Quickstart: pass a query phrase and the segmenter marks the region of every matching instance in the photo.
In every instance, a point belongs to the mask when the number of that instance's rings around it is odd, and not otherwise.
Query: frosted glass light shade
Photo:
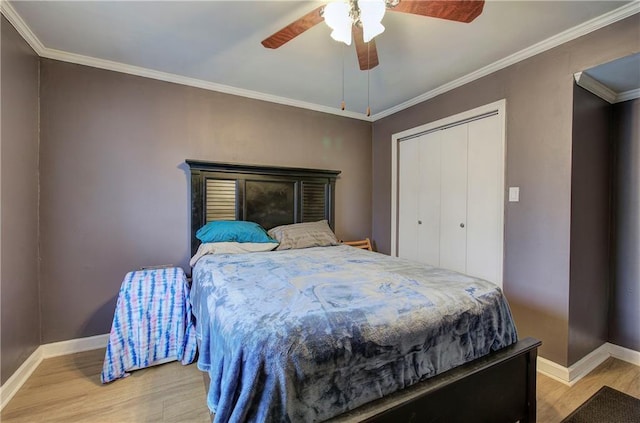
[[[324,19],[327,25],[333,30],[331,36],[334,40],[343,42],[348,45],[351,45],[352,21],[349,15],[349,6],[347,3],[340,1],[332,2],[326,5],[324,9]]]
[[[385,29],[381,22],[386,10],[385,0],[358,0],[358,6],[360,9],[360,20],[362,24],[364,42],[368,42],[376,36],[382,33]]]

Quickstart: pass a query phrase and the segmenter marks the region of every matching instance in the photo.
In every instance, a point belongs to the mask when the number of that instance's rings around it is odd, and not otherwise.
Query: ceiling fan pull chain
[[[370,68],[369,64],[370,58],[370,43],[367,43],[367,105],[366,116],[370,116],[371,113],[370,108]]]
[[[342,93],[341,110],[343,110],[344,111],[346,106],[345,101],[344,91],[345,79],[345,51],[346,47],[345,46],[341,46],[342,52]]]

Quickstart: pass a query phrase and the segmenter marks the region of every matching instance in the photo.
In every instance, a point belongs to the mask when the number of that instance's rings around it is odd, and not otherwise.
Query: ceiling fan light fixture
[[[348,4],[342,1],[335,1],[337,2],[332,2],[326,5],[323,13],[325,22],[332,30],[331,36],[334,40],[342,42],[348,45],[351,45],[352,21],[350,15],[350,8]]]
[[[364,42],[368,43],[375,37],[385,31],[385,27],[381,23],[385,13],[386,8],[386,4],[385,0],[358,0],[358,6],[360,10],[360,21],[362,26]]]

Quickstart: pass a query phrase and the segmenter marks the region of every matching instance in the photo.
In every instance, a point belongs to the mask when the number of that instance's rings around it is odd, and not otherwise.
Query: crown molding
[[[42,57],[109,70],[214,91],[295,107],[371,122],[378,120],[430,99],[533,56],[640,12],[640,1],[634,1],[612,11],[558,34],[473,72],[409,100],[370,116],[363,114],[288,98],[177,75],[92,57],[62,51],[45,47],[8,2],[4,0],[0,0],[0,10],[38,55]]]
[[[331,114],[349,118],[371,122],[372,118],[362,113],[341,110],[341,109],[264,93],[212,82],[154,70],[122,63],[63,51],[46,47],[42,43],[15,10],[10,3],[5,0],[0,0],[1,12],[40,57],[46,58],[113,71],[179,84],[253,99]]]
[[[574,78],[577,84],[583,88],[587,90],[611,104],[616,103],[617,93],[609,88],[608,87],[584,72],[579,72],[574,74]]]
[[[635,99],[640,98],[640,88],[623,92],[617,94],[615,99],[615,103],[627,101]]]
[[[373,115],[371,120],[375,121],[388,116],[425,101],[478,79],[543,52],[616,22],[640,12],[640,1],[634,1],[617,9],[583,23],[504,58],[453,81],[400,104]]]
[[[5,16],[18,32],[38,55],[42,57],[42,52],[46,49],[38,38],[19,15],[8,1],[4,0],[0,0],[0,13]]]
[[[640,97],[640,88],[622,92],[616,92],[584,72],[579,72],[574,74],[574,79],[578,85],[611,104],[632,100]]]
[[[305,109],[371,122],[371,118],[361,113],[352,112],[317,104],[259,92],[207,81],[154,70],[113,61],[91,57],[49,48],[45,48],[40,56],[51,59],[134,75],[213,91],[259,100]]]

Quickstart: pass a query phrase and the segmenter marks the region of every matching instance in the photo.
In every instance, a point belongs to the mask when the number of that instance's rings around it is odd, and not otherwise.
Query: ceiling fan
[[[383,0],[386,10],[431,17],[467,23],[472,21],[481,14],[485,0]],[[348,10],[352,34],[355,41],[357,56],[361,70],[370,70],[379,64],[376,46],[373,37],[366,43],[361,18],[361,12],[363,0],[342,0]],[[319,7],[306,14],[262,41],[264,47],[275,49],[280,47],[289,41],[321,22],[325,20],[326,9],[333,3],[329,3]],[[350,45],[350,35],[349,42],[344,42]]]

